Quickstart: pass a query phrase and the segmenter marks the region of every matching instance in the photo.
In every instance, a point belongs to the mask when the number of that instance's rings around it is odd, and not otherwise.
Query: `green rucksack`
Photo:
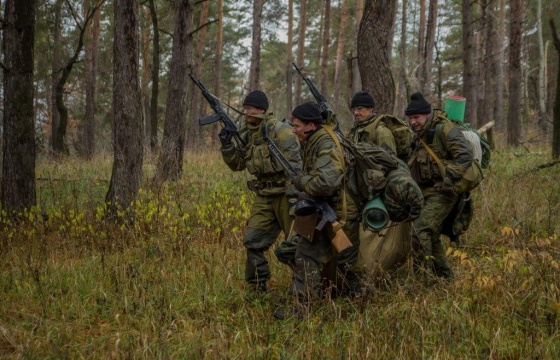
[[[489,165],[491,157],[491,145],[488,140],[477,131],[471,127],[469,123],[465,123],[449,119],[448,120],[460,126],[467,140],[471,143],[475,157],[479,162],[481,168],[486,169]],[[442,138],[443,124],[438,124],[436,127],[436,131],[435,138],[439,140]],[[447,118],[446,112],[439,109],[434,110],[436,116],[442,116]]]
[[[397,151],[397,156],[402,160],[406,160],[410,156],[411,148],[411,144],[413,140],[414,135],[412,131],[408,125],[405,121],[394,116],[389,114],[379,114],[376,118],[372,124],[374,124],[373,127],[376,128],[379,121],[382,121],[392,133],[396,143]]]

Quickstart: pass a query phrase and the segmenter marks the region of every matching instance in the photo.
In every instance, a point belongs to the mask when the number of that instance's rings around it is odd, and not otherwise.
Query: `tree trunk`
[[[330,24],[331,4],[331,0],[325,0],[325,7],[324,24],[322,34],[322,50],[320,66],[321,68],[320,92],[325,95],[328,91],[328,60],[329,56],[330,34]]]
[[[194,88],[194,84],[189,80],[189,86],[192,90],[190,100],[190,121],[189,130],[187,136],[187,145],[191,150],[195,150],[199,148],[201,130],[199,126],[199,120],[202,108],[202,106],[206,101],[202,99],[202,95],[201,92]],[[193,76],[197,79],[201,78],[202,68],[202,60],[204,49],[206,33],[206,27],[204,26],[207,21],[208,17],[209,1],[203,1],[199,18],[199,29],[196,33],[197,37],[196,44],[196,50],[193,55],[192,68]]]
[[[401,27],[401,35],[399,51],[399,80],[397,86],[395,106],[393,113],[399,117],[403,117],[408,97],[410,92],[408,80],[407,65],[407,48],[406,44],[407,42],[407,0],[402,0]]]
[[[34,50],[36,1],[6,0],[3,23],[4,87],[3,142],[2,146],[3,154],[1,188],[1,201],[2,209],[11,217],[35,205],[36,197],[35,156],[36,152],[35,139],[35,126],[33,109],[34,99]]]
[[[395,97],[395,87],[390,64],[391,52],[389,34],[392,34],[393,23],[395,18],[397,2],[396,0],[382,0],[374,1],[370,0],[365,2],[364,15],[360,27],[357,40],[358,46],[358,58],[361,76],[362,76],[363,89],[371,92],[376,100],[377,113],[392,113],[394,107]]]
[[[138,4],[136,0],[115,0],[114,5],[113,77],[113,120],[112,124],[113,136],[113,153],[114,159],[111,178],[108,191],[105,199],[109,206],[109,211],[112,216],[121,217],[118,211],[134,211],[129,208],[136,198],[141,182],[143,159],[143,143],[144,131],[139,80],[138,18]],[[132,214],[126,213],[125,218]]]
[[[343,63],[344,50],[346,42],[345,30],[348,16],[347,11],[347,0],[342,0],[340,11],[340,17],[338,37],[337,53],[335,66],[334,85],[334,93],[333,110],[336,114],[338,111],[338,107],[340,94]]]
[[[153,32],[152,67],[152,86],[150,108],[150,114],[151,130],[150,143],[152,151],[156,150],[158,143],[158,108],[159,86],[160,55],[159,35],[158,18],[154,0],[149,0],[149,4],[152,23]]]
[[[60,116],[56,106],[56,88],[60,78],[62,63],[61,58],[62,54],[61,37],[61,10],[64,0],[57,0],[54,6],[54,20],[52,32],[53,42],[52,48],[51,83],[51,96],[50,100],[52,109],[51,116],[51,137],[50,141],[51,149],[54,151],[60,121]]]
[[[286,82],[287,86],[286,97],[286,117],[287,119],[291,118],[291,114],[293,107],[293,79],[292,75],[294,70],[292,66],[293,58],[293,24],[294,4],[294,0],[289,0],[288,15],[288,26],[287,43],[286,66]]]
[[[504,41],[506,28],[505,24],[506,20],[506,9],[505,0],[499,0],[499,9],[497,39],[496,54],[496,91],[496,95],[493,120],[496,122],[496,128],[500,130],[503,125],[504,111],[503,101],[504,103],[504,65],[505,61],[504,50]],[[488,133],[490,142],[492,143],[491,139],[492,133]]]
[[[352,91],[350,97],[357,92],[362,90],[362,81],[357,56],[357,52],[355,46],[352,52]],[[357,35],[359,31],[359,27],[363,16],[364,6],[364,0],[357,0],[357,5],[355,17],[355,29]]]
[[[546,106],[546,98],[545,71],[546,61],[544,47],[542,27],[542,0],[538,0],[537,3],[537,39],[539,51],[539,62],[538,85],[539,114],[539,126],[542,130],[546,132],[548,130],[548,126],[546,117],[547,113]]]
[[[479,117],[479,125],[485,124],[492,119],[492,114],[495,92],[495,78],[494,74],[496,74],[496,54],[495,54],[497,34],[495,34],[494,19],[496,15],[494,9],[495,1],[489,0],[483,0],[482,5],[482,25],[486,30],[484,33],[484,46],[485,44],[483,60],[484,66],[481,71],[480,79],[482,83],[482,104],[478,104],[482,106],[482,111]]]
[[[300,4],[300,10],[299,27],[298,40],[297,63],[300,68],[304,67],[305,45],[305,40],[307,17],[307,8],[308,0],[302,0]],[[302,80],[301,76],[297,76],[296,81],[295,98],[298,105],[302,103]]]
[[[192,65],[192,36],[189,32],[193,29],[194,0],[184,0],[177,3],[175,25],[169,82],[169,86],[161,151],[158,163],[157,181],[176,180],[181,178],[184,153],[187,107],[186,97],[188,80],[187,76]]]
[[[60,116],[58,129],[53,148],[54,152],[58,155],[69,155],[69,150],[66,141],[66,133],[68,122],[68,110],[64,102],[64,88],[73,68],[74,64],[78,61],[78,58],[83,48],[85,33],[94,15],[97,11],[100,5],[101,4],[97,4],[93,7],[90,7],[87,11],[85,20],[83,25],[78,24],[76,25],[79,30],[78,43],[73,55],[64,66],[56,87],[56,106]]]
[[[91,23],[88,27],[88,38],[86,42],[85,53],[86,101],[84,125],[83,128],[82,143],[83,147],[82,154],[88,160],[92,159],[95,152],[95,100],[97,69],[97,61],[99,44],[100,28],[100,12],[96,11]],[[88,8],[94,7],[93,0],[90,0]]]
[[[556,72],[556,95],[553,107],[553,127],[552,150],[552,155],[554,159],[560,159],[560,40],[554,21],[552,13],[550,11],[549,22],[553,39],[553,42],[558,54],[558,67],[559,71]]]
[[[216,50],[214,72],[215,75],[214,80],[214,95],[220,99],[221,93],[222,64],[223,44],[223,16],[224,0],[218,0],[217,19],[218,19],[216,39]],[[218,139],[219,125],[217,121],[212,124],[212,131],[211,138],[213,143],[216,144]]]
[[[510,12],[509,57],[509,105],[507,129],[507,144],[515,147],[520,145],[521,129],[521,113],[522,91],[522,81],[523,77],[522,73],[521,64],[522,34],[523,10],[524,12],[523,0],[510,0]]]
[[[262,26],[261,27],[264,0],[253,0],[253,14],[252,37],[251,50],[252,48],[250,66],[248,90],[251,91],[256,90],[260,88],[260,62],[261,58]]]
[[[422,70],[424,63],[424,51],[425,41],[426,15],[425,17],[426,9],[426,4],[425,0],[419,0],[419,16],[418,33],[417,56],[417,65],[416,76],[418,84],[418,90],[423,89],[424,80],[423,78],[424,74]]]
[[[477,93],[474,55],[475,55],[474,37],[472,19],[472,15],[471,0],[462,0],[462,28],[463,32],[462,36],[463,52],[463,96],[467,99],[466,102],[464,121],[472,126],[476,128],[477,124],[476,118],[477,112]]]
[[[422,74],[423,83],[419,83],[424,95],[431,95],[432,91],[432,84],[431,86],[432,78],[433,56],[435,42],[437,21],[437,0],[429,0],[429,12],[426,30],[424,51],[423,52]]]
[[[145,129],[145,141],[147,145],[151,150],[150,140],[151,136],[150,103],[149,83],[150,77],[150,65],[149,61],[150,49],[150,35],[151,31],[150,27],[151,23],[150,10],[148,6],[141,12],[144,16],[141,16],[141,52],[142,56],[141,59],[142,63],[141,70],[141,87],[142,101]]]

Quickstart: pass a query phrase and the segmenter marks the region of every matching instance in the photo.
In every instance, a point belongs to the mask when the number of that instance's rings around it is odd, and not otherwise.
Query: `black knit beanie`
[[[244,100],[243,103],[244,107],[246,105],[252,106],[256,108],[267,110],[268,110],[269,104],[267,97],[264,92],[263,92],[259,90],[254,90],[247,95]]]
[[[429,114],[432,110],[430,103],[428,103],[424,97],[419,91],[411,95],[411,100],[406,109],[405,113],[407,116],[417,114]]]
[[[301,121],[308,122],[322,123],[323,121],[319,107],[316,103],[310,101],[297,106],[296,106],[292,112],[292,116],[301,120]]]
[[[372,95],[369,92],[365,91],[360,91],[355,94],[352,98],[351,103],[351,108],[358,107],[356,106],[361,106],[370,108],[374,108],[375,106],[374,100]]]

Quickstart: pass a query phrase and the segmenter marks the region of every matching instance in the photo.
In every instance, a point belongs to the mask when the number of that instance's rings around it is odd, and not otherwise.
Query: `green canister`
[[[463,123],[464,119],[464,115],[466,103],[466,98],[456,95],[451,95],[447,97],[446,96],[444,104],[444,109],[447,114],[447,118]]]

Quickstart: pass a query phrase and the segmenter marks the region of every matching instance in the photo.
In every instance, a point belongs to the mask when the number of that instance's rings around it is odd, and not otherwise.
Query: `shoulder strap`
[[[434,160],[436,163],[440,172],[441,176],[444,177],[445,175],[445,169],[444,165],[441,160],[429,146],[420,138],[419,140],[426,150]]]
[[[346,174],[346,167],[343,150],[337,135],[334,132],[332,128],[328,125],[322,125],[329,134],[335,143],[339,151],[341,156],[343,169],[343,173]],[[346,192],[345,190],[344,179],[343,182],[343,188],[341,189],[342,197],[342,212],[340,222],[342,224],[344,224],[346,220],[347,214]]]

